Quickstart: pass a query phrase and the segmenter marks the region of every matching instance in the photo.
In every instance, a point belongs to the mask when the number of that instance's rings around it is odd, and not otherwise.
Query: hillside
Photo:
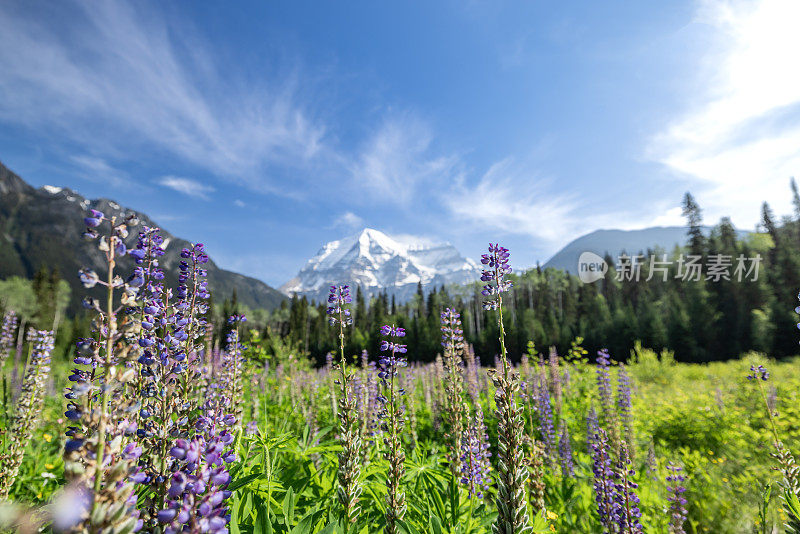
[[[82,266],[102,271],[103,259],[95,243],[84,240],[81,235],[85,229],[83,218],[87,209],[94,208],[108,215],[121,214],[131,211],[108,199],[89,200],[69,189],[47,186],[36,189],[0,163],[0,279],[12,276],[32,277],[42,265],[57,269],[72,288],[73,298],[70,308],[73,312],[78,309],[80,298],[87,293],[78,280],[77,272]],[[212,261],[208,262],[208,279],[213,298],[218,301],[230,297],[235,290],[239,302],[249,307],[271,309],[278,306],[285,296],[262,281],[220,268]],[[175,285],[180,250],[190,243],[161,228],[167,247],[162,263],[167,274],[168,285]],[[119,262],[120,273],[131,272],[133,261],[126,257]],[[142,225],[161,227],[144,213],[138,213]],[[137,233],[135,227],[129,237],[129,244],[135,244]]]

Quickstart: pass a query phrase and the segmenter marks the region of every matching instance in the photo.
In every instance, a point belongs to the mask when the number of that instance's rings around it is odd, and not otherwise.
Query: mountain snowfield
[[[392,237],[375,229],[365,228],[360,233],[325,244],[315,256],[309,260],[296,277],[281,286],[280,290],[290,296],[294,294],[303,295],[318,301],[326,297],[331,284],[348,284],[354,287],[359,286],[368,294],[374,294],[384,290],[402,301],[413,295],[419,283],[425,287],[452,284],[465,284],[477,280],[480,275],[480,268],[476,261],[464,257],[450,243],[415,243]]]

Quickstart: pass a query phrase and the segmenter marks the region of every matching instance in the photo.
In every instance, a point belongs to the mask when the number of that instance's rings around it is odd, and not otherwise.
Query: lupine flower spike
[[[387,497],[385,519],[386,523],[385,534],[395,534],[400,532],[397,521],[403,519],[406,511],[405,495],[400,486],[405,473],[405,455],[400,437],[403,429],[405,417],[403,406],[398,397],[404,394],[404,390],[396,388],[396,379],[399,368],[407,366],[404,355],[407,351],[406,346],[395,342],[394,338],[405,337],[405,329],[394,326],[384,325],[379,332],[387,338],[381,342],[380,348],[383,353],[378,363],[380,368],[379,377],[383,383],[382,393],[379,397],[381,408],[378,414],[382,430],[387,434],[384,439],[385,457],[389,464],[389,470],[386,477]]]
[[[38,422],[44,400],[44,389],[50,369],[50,359],[54,344],[53,333],[48,331],[35,331],[32,337],[32,350],[22,383],[21,391],[17,400],[15,409],[7,434],[8,438],[5,451],[0,456],[0,499],[6,499],[17,475],[22,462],[24,449],[31,437],[32,433]]]
[[[687,500],[683,495],[686,489],[683,485],[686,479],[680,466],[670,462],[667,466],[668,473],[666,477],[667,487],[667,499],[669,502],[669,519],[668,530],[669,534],[686,534],[683,526],[687,518],[687,512],[686,508]]]
[[[85,220],[87,226],[86,237],[93,240],[101,235],[97,229],[105,220],[109,222],[109,232],[100,239],[99,249],[106,256],[107,278],[101,281],[95,272],[85,269],[79,273],[85,287],[100,284],[106,288],[105,310],[93,299],[84,300],[86,307],[99,313],[94,323],[96,338],[79,340],[75,364],[88,367],[92,370],[75,369],[69,379],[74,384],[65,394],[69,401],[65,415],[72,423],[67,433],[69,438],[64,447],[65,476],[75,489],[76,495],[86,495],[88,503],[85,509],[74,515],[76,521],[69,529],[74,532],[130,532],[141,528],[133,485],[144,480],[144,475],[136,465],[142,450],[134,441],[123,442],[137,431],[133,416],[139,405],[137,397],[122,393],[131,385],[135,371],[125,359],[131,357],[136,338],[135,321],[127,308],[119,319],[114,304],[115,290],[122,290],[122,305],[132,304],[140,286],[140,277],[135,277],[126,283],[115,272],[116,260],[128,252],[123,240],[128,236],[128,227],[139,223],[134,214],[121,219],[114,216],[107,218],[99,210],[92,210]]]
[[[461,468],[461,456],[458,452],[461,444],[463,428],[462,417],[464,406],[462,397],[463,387],[463,366],[462,353],[464,347],[460,316],[454,309],[448,308],[441,314],[442,343],[444,351],[445,388],[446,392],[445,405],[447,439],[450,444],[448,458],[452,475],[456,480],[460,476]]]
[[[617,383],[617,397],[616,402],[619,419],[625,434],[624,438],[627,443],[631,444],[635,444],[635,438],[633,424],[631,395],[630,378],[624,364],[620,364]],[[632,460],[634,457],[634,447],[630,446],[629,453]]]
[[[463,435],[460,446],[460,460],[461,476],[460,480],[468,489],[470,496],[475,496],[480,499],[484,496],[483,492],[489,488],[492,482],[490,474],[491,470],[489,445],[482,411],[479,405],[473,417]]]
[[[495,534],[507,534],[527,532],[531,528],[527,508],[525,493],[527,482],[529,476],[523,449],[524,433],[524,422],[521,408],[516,399],[520,388],[519,377],[510,370],[505,343],[505,334],[503,322],[503,294],[511,289],[512,283],[505,278],[512,270],[508,263],[510,255],[508,249],[495,244],[490,244],[487,254],[482,255],[481,263],[485,266],[480,279],[486,283],[482,292],[484,296],[491,297],[484,304],[484,309],[498,311],[498,319],[501,363],[502,369],[500,373],[494,372],[493,379],[496,388],[495,399],[498,424],[498,456],[497,493],[496,502],[498,510],[498,517],[492,528]]]
[[[594,482],[593,483],[598,516],[606,532],[615,532],[614,516],[613,512],[616,499],[616,490],[608,437],[604,430],[599,429],[591,441]]]
[[[615,473],[615,490],[613,510],[613,521],[617,526],[618,532],[626,534],[643,534],[643,529],[640,521],[641,513],[639,506],[639,499],[636,491],[638,484],[632,480],[636,474],[631,464],[627,443],[622,443]]]
[[[774,441],[775,452],[771,453],[778,463],[778,468],[783,476],[781,484],[783,491],[784,508],[788,513],[791,528],[800,532],[800,518],[791,513],[792,507],[788,501],[800,496],[800,469],[791,451],[783,442],[778,434],[775,416],[769,405],[769,401],[763,384],[768,381],[770,376],[769,371],[762,365],[751,365],[748,380],[756,382],[767,412]]]
[[[361,435],[358,417],[357,400],[354,388],[353,375],[348,372],[344,348],[345,328],[352,323],[351,313],[349,307],[352,300],[348,286],[331,286],[328,301],[328,312],[330,325],[338,327],[340,358],[339,364],[340,376],[338,380],[340,390],[338,401],[339,438],[342,448],[339,457],[337,497],[344,510],[346,524],[353,523],[357,520],[359,512],[359,500],[362,489],[359,482],[361,455]]]
[[[17,329],[19,320],[17,314],[12,310],[8,310],[5,314],[3,319],[2,330],[0,330],[0,368],[1,370],[6,360],[14,347],[14,335]]]
[[[600,402],[602,421],[602,426],[606,431],[615,451],[619,449],[619,437],[617,416],[614,403],[613,392],[609,367],[611,363],[607,349],[599,350],[596,362],[597,383]]]

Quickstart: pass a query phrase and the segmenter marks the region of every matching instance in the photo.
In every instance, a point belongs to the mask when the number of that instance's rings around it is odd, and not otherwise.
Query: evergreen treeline
[[[656,350],[673,350],[678,361],[703,362],[733,358],[753,349],[777,358],[798,354],[795,333],[797,293],[800,288],[800,195],[792,180],[794,214],[777,219],[767,204],[763,205],[760,232],[741,239],[728,218],[723,218],[708,234],[703,231],[702,211],[689,192],[683,202],[688,238],[687,246],[669,251],[658,250],[638,251],[645,259],[641,262],[638,282],[628,271],[620,273],[612,266],[621,267],[617,258],[605,257],[610,269],[603,280],[584,285],[577,276],[555,269],[534,268],[511,276],[515,288],[505,299],[506,344],[517,359],[531,341],[541,349],[554,345],[563,354],[575,337],[583,336],[586,349],[608,348],[616,359],[625,359],[636,341]],[[359,288],[355,288],[353,331],[347,336],[347,351],[354,356],[365,347],[372,355],[378,352],[380,325],[394,323],[406,329],[410,360],[432,361],[440,351],[440,312],[446,307],[454,307],[461,313],[466,338],[488,365],[498,349],[496,320],[482,310],[481,283],[470,286],[440,287],[426,293],[419,287],[413,299],[400,304],[385,293],[368,299]],[[236,313],[246,313],[249,327],[258,331],[268,346],[271,340],[288,343],[323,363],[327,353],[339,347],[335,331],[327,325],[326,302],[315,303],[296,296],[273,311],[248,309],[239,302],[235,292],[218,306],[211,299],[208,317],[215,326],[212,344],[223,345],[229,327],[224,318]],[[75,339],[88,334],[88,320],[83,312],[76,317],[63,317],[70,291],[56,269],[41,268],[32,281],[16,277],[0,281],[0,308],[15,308],[25,324],[47,329],[60,324],[57,346],[67,349]],[[708,265],[721,257],[730,258],[726,278],[709,279]],[[756,280],[753,273],[736,273],[738,258],[761,258]],[[703,267],[700,280],[685,280],[689,255]],[[668,265],[650,264],[650,257],[662,262],[666,253]]]
[[[778,358],[798,353],[795,333],[797,292],[800,287],[800,198],[793,180],[794,216],[776,220],[767,203],[763,204],[762,231],[740,240],[729,218],[723,218],[708,235],[703,232],[702,211],[689,192],[682,203],[687,221],[688,245],[671,251],[655,250],[643,251],[638,282],[630,269],[610,269],[605,279],[586,285],[575,276],[558,270],[537,268],[512,276],[515,287],[506,300],[506,343],[517,358],[532,340],[539,348],[554,346],[565,352],[576,335],[584,337],[584,345],[592,351],[606,346],[617,359],[625,359],[637,339],[649,348],[673,350],[678,361],[703,362],[732,358],[754,349]],[[367,302],[361,289],[356,289],[353,332],[347,336],[349,354],[357,354],[363,347],[374,354],[379,344],[378,330],[381,324],[394,323],[406,327],[410,358],[430,362],[440,351],[440,311],[452,305],[462,312],[465,336],[482,358],[491,358],[497,351],[497,321],[481,309],[480,284],[465,288],[438,288],[425,295],[420,287],[414,299],[400,305],[383,293]],[[336,346],[335,332],[327,325],[326,303],[313,303],[302,297],[296,297],[259,322],[265,337],[278,336],[311,353],[320,363]],[[702,268],[699,281],[690,276],[691,255]],[[717,264],[717,271],[727,271],[727,277],[714,275],[710,264]],[[650,256],[661,262],[666,254],[667,264],[651,263]],[[605,257],[608,264],[618,263],[616,258]],[[752,259],[760,257],[756,272]]]

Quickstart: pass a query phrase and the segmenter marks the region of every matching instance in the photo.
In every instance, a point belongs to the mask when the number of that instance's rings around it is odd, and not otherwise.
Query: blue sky
[[[789,213],[788,181],[800,164],[800,73],[794,68],[800,36],[792,24],[800,18],[800,7],[793,0],[665,2],[289,2],[0,2],[0,160],[34,185],[68,186],[89,197],[106,196],[150,215],[173,234],[204,243],[219,264],[280,286],[324,243],[368,226],[391,233],[452,242],[466,255],[477,257],[490,239],[511,246],[514,265],[529,268],[574,238],[597,228],[632,228],[681,223],[679,204],[685,190],[693,191],[711,223],[728,214],[741,229],[756,225],[761,201],[769,201],[779,213]]]

